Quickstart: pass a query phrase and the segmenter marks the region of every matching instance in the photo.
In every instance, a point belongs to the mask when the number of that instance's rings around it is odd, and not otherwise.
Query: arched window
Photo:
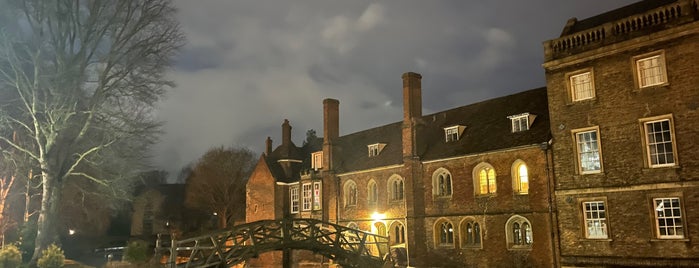
[[[518,160],[513,163],[512,169],[513,181],[513,189],[515,193],[520,194],[527,194],[529,189],[529,174],[527,165],[521,160]]]
[[[377,202],[378,198],[378,191],[376,182],[372,179],[373,180],[370,180],[367,186],[368,193],[367,197],[367,201],[371,204],[375,204]]]
[[[435,226],[435,240],[438,247],[454,247],[454,231],[452,223],[445,219],[444,219],[437,222]]]
[[[508,245],[508,249],[531,249],[533,242],[533,238],[532,227],[529,221],[525,218],[518,215],[514,215],[508,220],[506,224],[506,234]]]
[[[452,194],[452,178],[450,173],[446,169],[440,168],[433,174],[433,195],[439,197],[450,197]]]
[[[392,201],[399,201],[404,199],[404,182],[403,180],[400,176],[396,175],[391,176],[391,177],[388,182],[388,186],[390,199]]]
[[[375,223],[374,224],[374,230],[375,234],[382,236],[387,236],[387,232],[385,224],[381,222],[377,222]]]
[[[494,169],[490,164],[484,163],[479,163],[474,169],[473,173],[474,183],[474,187],[476,194],[480,195],[491,194],[495,194],[497,189],[496,180],[496,173]]]
[[[392,245],[405,243],[405,229],[403,224],[397,221],[391,225],[389,236],[391,244]]]
[[[351,180],[350,180],[345,183],[344,190],[344,197],[345,207],[356,206],[357,202],[357,187],[355,182]]]
[[[480,248],[482,239],[481,236],[481,227],[480,223],[472,219],[467,219],[462,222],[460,230],[462,231],[461,235],[462,241],[461,243],[462,247],[476,247]]]

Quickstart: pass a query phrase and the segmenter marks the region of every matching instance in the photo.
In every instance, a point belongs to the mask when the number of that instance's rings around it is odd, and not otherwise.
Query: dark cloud
[[[278,1],[266,0],[176,0],[183,29],[188,37],[188,43],[170,76],[178,85],[161,105],[158,117],[166,121],[165,134],[155,153],[157,167],[175,172],[213,146],[228,145],[245,146],[262,153],[265,137],[270,136],[277,142],[281,134],[280,126],[285,118],[291,121],[294,141],[300,145],[307,129],[315,129],[322,136],[322,99],[327,98],[340,99],[340,127],[343,135],[402,119],[401,74],[410,70],[423,74],[423,106],[426,114],[544,85],[542,41],[557,38],[569,17],[584,18],[634,2],[630,0],[499,0],[489,1],[443,0],[428,1],[420,0],[347,1],[337,0]]]

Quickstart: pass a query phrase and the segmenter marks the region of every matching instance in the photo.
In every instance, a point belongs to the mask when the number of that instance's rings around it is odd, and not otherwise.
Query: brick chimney
[[[339,137],[339,101],[335,99],[328,98],[323,100],[323,116],[324,120],[323,133],[323,167],[327,170],[333,170],[333,141]]]
[[[323,108],[324,124],[324,128],[323,132],[324,142],[328,142],[333,140],[339,137],[339,101],[335,99],[328,98],[323,100]]]
[[[271,137],[268,136],[265,142],[266,147],[265,148],[265,155],[268,156],[271,154],[272,150],[272,141]]]
[[[285,119],[283,124],[282,125],[282,146],[289,146],[291,143],[291,130],[292,128],[289,123],[288,119]]]
[[[421,117],[422,115],[421,83],[422,76],[420,74],[412,72],[407,72],[402,75],[403,83],[403,99],[404,121],[405,122],[411,121],[412,118]]]

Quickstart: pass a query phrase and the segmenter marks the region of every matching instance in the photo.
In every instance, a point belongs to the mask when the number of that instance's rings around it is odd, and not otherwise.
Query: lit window
[[[514,178],[514,185],[513,190],[514,188],[515,193],[522,194],[527,194],[529,187],[529,178],[527,165],[521,160],[517,160],[513,165],[512,173]]]
[[[303,192],[302,207],[303,211],[307,211],[311,210],[312,200],[312,187],[311,183],[306,183],[302,185],[303,189],[302,188]]]
[[[649,56],[645,55],[639,57],[635,59],[636,74],[638,79],[638,84],[640,88],[648,87],[650,86],[661,85],[667,83],[667,76],[666,71],[664,54],[656,52]]]
[[[508,220],[506,224],[506,235],[509,249],[531,249],[533,242],[533,238],[532,227],[528,220],[521,216],[515,215]]]
[[[438,169],[433,175],[433,195],[439,197],[450,197],[452,194],[452,181],[450,173],[444,169]]]
[[[388,187],[389,186],[390,191],[389,195],[392,201],[396,201],[403,200],[404,198],[404,182],[402,178],[398,176],[394,176],[389,179]]]
[[[378,199],[378,191],[376,182],[374,180],[370,180],[367,187],[368,191],[368,198],[367,198],[369,203],[376,203]]]
[[[372,145],[368,145],[368,149],[369,157],[373,157],[378,155],[379,153],[379,148],[378,144],[374,144]]]
[[[648,166],[653,167],[657,167],[672,166],[676,165],[676,158],[673,137],[673,126],[670,116],[661,116],[665,118],[659,120],[649,119],[643,119],[643,127],[645,134],[645,148]]]
[[[574,74],[569,76],[569,84],[573,101],[578,101],[595,98],[595,92],[593,79],[593,75],[591,71],[585,71],[585,72]]]
[[[316,152],[312,153],[312,166],[311,168],[317,171],[318,169],[322,169],[323,165],[323,152],[321,151]]]
[[[462,236],[463,241],[462,244],[463,247],[481,247],[481,228],[479,223],[474,221],[465,221],[462,225],[461,229],[463,233]]]
[[[350,181],[346,182],[344,188],[344,196],[345,206],[347,207],[352,206],[356,206],[357,200],[357,187],[355,183],[356,182],[350,180]]]
[[[653,199],[655,214],[657,237],[664,239],[669,239],[684,238],[684,231],[680,199],[676,197],[671,197],[669,198],[657,198]]]
[[[297,185],[295,185],[290,187],[290,188],[291,213],[298,213],[299,211],[299,186]]]
[[[436,239],[437,243],[437,246],[442,247],[454,247],[454,232],[453,225],[448,221],[444,220],[437,223],[435,232],[437,235]]]
[[[606,213],[604,201],[593,201],[589,202],[583,202],[583,209],[585,229],[585,237],[589,239],[604,239],[608,238]]]
[[[481,163],[474,168],[474,177],[476,180],[476,194],[480,195],[491,194],[495,194],[497,189],[496,182],[496,175],[495,171],[492,166],[486,163]]]
[[[322,199],[322,186],[321,182],[318,181],[313,183],[313,210],[320,210],[322,206],[321,207]]]
[[[601,171],[601,155],[600,151],[598,129],[594,129],[574,132],[577,152],[577,157],[580,174],[597,173]]]

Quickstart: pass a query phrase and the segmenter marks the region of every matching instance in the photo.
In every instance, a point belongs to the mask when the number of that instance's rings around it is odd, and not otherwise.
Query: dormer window
[[[447,142],[451,142],[458,141],[460,138],[462,133],[465,128],[465,126],[457,125],[453,126],[452,126],[444,128],[445,134],[445,141]]]
[[[512,133],[524,131],[528,130],[530,128],[531,124],[536,116],[532,114],[526,113],[522,113],[524,114],[513,115],[507,117],[511,120],[512,128]]]
[[[317,152],[312,153],[311,168],[316,171],[323,168],[323,152],[321,151],[319,151]]]
[[[369,157],[373,157],[378,156],[385,146],[387,144],[379,143],[375,143],[377,144],[373,144],[367,145],[368,149],[368,155]]]

